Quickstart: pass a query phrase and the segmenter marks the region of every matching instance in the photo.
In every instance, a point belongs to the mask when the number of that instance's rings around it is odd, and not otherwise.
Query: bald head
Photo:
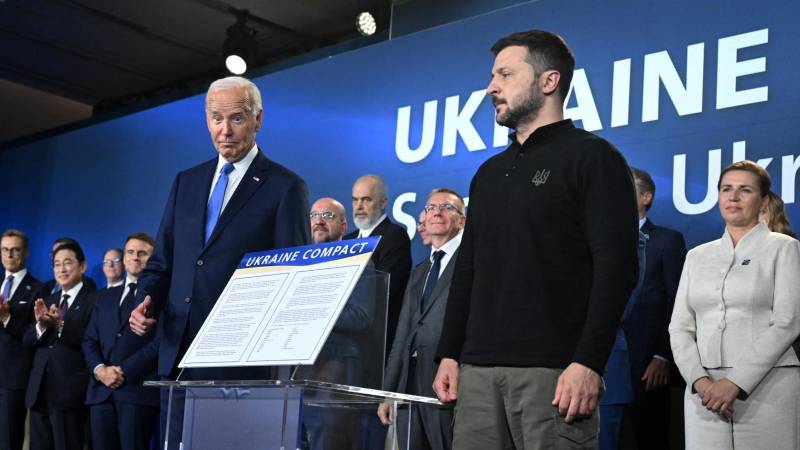
[[[341,203],[334,199],[329,197],[324,197],[315,201],[311,208],[310,215],[310,225],[314,243],[332,242],[341,240],[347,230],[346,212],[344,207]]]

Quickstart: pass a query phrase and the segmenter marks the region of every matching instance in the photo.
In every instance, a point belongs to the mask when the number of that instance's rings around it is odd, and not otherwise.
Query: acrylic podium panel
[[[263,372],[280,379],[256,380],[197,380],[187,369],[188,379],[145,383],[170,390],[169,413],[183,409],[183,425],[181,430],[167,429],[162,448],[167,450],[272,449],[344,450],[369,448],[368,444],[358,441],[376,430],[378,404],[385,401],[392,401],[395,411],[427,405],[442,405],[435,399],[381,391],[386,345],[386,324],[389,274],[372,270],[369,266],[365,270],[313,365],[269,370]],[[213,371],[218,374],[237,373],[236,368]],[[175,445],[177,435],[181,437],[181,445]],[[396,433],[409,433],[409,428]]]
[[[165,450],[215,450],[226,449],[249,450],[304,450],[308,449],[347,450],[360,448],[359,439],[366,435],[370,425],[364,417],[375,417],[379,403],[390,401],[393,405],[395,418],[399,411],[425,406],[442,407],[436,399],[363,388],[311,381],[240,381],[173,381],[147,382],[153,386],[160,386],[174,394],[181,393],[185,400],[182,441],[179,447],[163,444]],[[410,422],[404,429],[394,428],[396,433],[410,434]],[[395,443],[398,439],[391,435],[390,440]],[[166,429],[167,434],[177,431]]]

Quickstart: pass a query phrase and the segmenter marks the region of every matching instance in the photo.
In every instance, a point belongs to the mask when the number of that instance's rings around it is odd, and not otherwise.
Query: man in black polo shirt
[[[619,322],[637,278],[637,211],[633,183],[624,158],[614,147],[597,136],[574,127],[570,120],[563,120],[563,106],[575,66],[571,51],[559,36],[542,30],[510,34],[491,47],[496,57],[487,93],[492,97],[498,123],[516,129],[510,147],[483,163],[471,182],[467,222],[455,271],[438,353],[441,363],[433,385],[441,401],[450,402],[458,399],[453,447],[462,450],[497,448],[553,449],[596,448],[598,425],[596,406],[602,390],[601,375],[611,350]]]

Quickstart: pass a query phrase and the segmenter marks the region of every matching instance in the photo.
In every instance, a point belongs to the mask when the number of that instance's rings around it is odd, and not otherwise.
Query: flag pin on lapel
[[[750,261],[750,259],[745,259],[742,261],[742,265],[744,266],[749,265]]]

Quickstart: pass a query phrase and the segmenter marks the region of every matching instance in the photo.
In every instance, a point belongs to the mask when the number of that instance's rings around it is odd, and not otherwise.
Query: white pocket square
[[[25,301],[21,301],[17,303],[21,305],[23,304],[27,304],[29,302]]]

